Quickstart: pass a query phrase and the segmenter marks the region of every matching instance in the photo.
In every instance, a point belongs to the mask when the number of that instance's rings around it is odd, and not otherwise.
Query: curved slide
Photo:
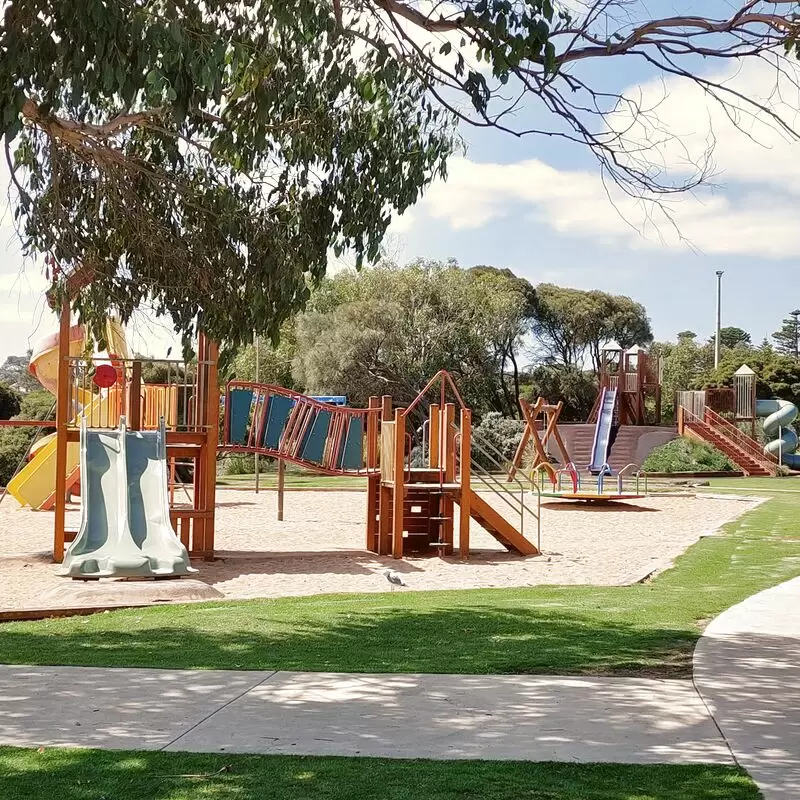
[[[79,532],[65,554],[61,575],[76,578],[127,577],[171,577],[197,572],[190,567],[188,553],[173,531],[169,517],[165,426],[162,418],[158,431],[128,431],[122,418],[118,430],[88,429],[83,419],[80,437],[80,472],[84,498]]]
[[[765,435],[771,439],[764,447],[764,452],[776,456],[780,456],[782,464],[793,469],[800,469],[800,455],[794,454],[798,447],[798,436],[791,425],[798,415],[798,409],[796,405],[788,401],[780,399],[756,400],[756,416],[764,419],[763,426]],[[780,429],[780,438],[772,438],[777,436]]]
[[[23,506],[27,505],[38,510],[46,510],[53,507],[55,499],[55,480],[56,436],[52,434],[34,445],[32,459],[9,482],[7,490]],[[57,389],[58,371],[59,335],[55,333],[40,340],[31,356],[29,370],[49,392],[55,395]],[[80,450],[77,443],[69,443],[67,450],[67,489],[73,488],[79,479]],[[109,321],[107,333],[109,342],[109,350],[122,357],[127,357],[127,348],[122,330],[116,321]],[[69,342],[69,357],[78,357],[83,353],[86,345],[85,331],[80,324],[70,327]],[[100,419],[105,410],[106,398],[87,393],[82,400],[86,403],[85,413],[91,418]]]

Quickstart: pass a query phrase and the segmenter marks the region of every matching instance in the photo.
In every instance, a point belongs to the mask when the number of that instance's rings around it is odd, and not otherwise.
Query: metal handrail
[[[642,470],[640,466],[634,463],[629,463],[619,470],[618,474],[621,478],[627,470],[631,468],[635,468],[636,472],[632,473],[632,477],[635,478],[635,488],[636,494],[639,494],[640,481],[640,477],[644,476],[644,492],[646,495],[648,490],[647,479],[647,473]]]
[[[471,457],[470,463],[476,470],[477,476],[488,489],[499,496],[505,503],[515,511],[517,507],[508,500],[508,482],[500,482],[493,474]],[[537,548],[541,553],[541,492],[537,486],[533,485],[530,490],[536,489],[537,501],[537,511],[534,511],[525,504],[524,499],[525,486],[515,476],[512,480],[520,489],[519,511],[520,515],[520,533],[524,535],[524,512],[526,511],[533,516],[536,521],[537,535]],[[488,459],[501,473],[506,474],[508,470],[488,452],[486,448],[493,450],[500,458],[505,460],[505,456],[492,444],[475,436],[473,431],[472,445]],[[499,489],[491,485],[488,479],[492,481]]]
[[[558,491],[561,492],[561,479],[564,474],[567,474],[571,477],[573,486],[573,493],[577,494],[580,488],[580,474],[574,463],[570,461],[561,469],[557,471],[558,481]]]
[[[716,431],[747,456],[760,463],[773,469],[777,466],[777,457],[771,454],[764,453],[763,449],[759,447],[755,441],[741,431],[734,425],[709,408],[704,408],[704,418],[699,417],[683,405],[682,410],[685,422],[702,424]]]
[[[537,472],[540,476],[539,485],[539,489],[543,491],[544,485],[544,475],[546,471],[549,474],[552,486],[555,490],[557,473],[551,462],[542,462],[532,468],[529,474],[529,481],[532,487],[535,485]]]

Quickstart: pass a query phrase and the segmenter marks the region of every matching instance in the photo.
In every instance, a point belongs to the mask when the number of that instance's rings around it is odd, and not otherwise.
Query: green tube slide
[[[756,416],[764,419],[763,426],[765,435],[770,439],[764,448],[764,452],[776,456],[780,455],[782,464],[793,469],[800,469],[800,455],[794,454],[798,447],[798,437],[792,426],[793,422],[798,415],[798,408],[791,402],[780,399],[756,400]]]

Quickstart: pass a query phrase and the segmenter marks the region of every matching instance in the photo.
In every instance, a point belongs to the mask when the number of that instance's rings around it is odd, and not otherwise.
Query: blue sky
[[[420,203],[392,226],[387,251],[403,262],[417,257],[456,258],[464,267],[480,263],[509,268],[535,283],[543,281],[626,294],[645,304],[658,339],[673,338],[678,331],[691,328],[704,338],[713,332],[716,269],[723,269],[723,324],[745,327],[757,342],[779,327],[781,318],[800,305],[800,290],[795,290],[797,234],[800,229],[800,162],[798,144],[776,134],[763,120],[742,119],[752,138],[738,132],[716,106],[690,84],[658,81],[634,59],[620,59],[593,67],[593,79],[606,88],[622,89],[658,101],[658,116],[683,148],[698,156],[703,152],[711,129],[716,140],[714,186],[672,202],[671,212],[686,241],[679,239],[670,223],[656,212],[655,224],[647,222],[653,211],[616,194],[610,203],[592,156],[578,145],[534,136],[519,141],[501,133],[462,128],[467,153],[452,160],[449,182],[435,184]],[[0,223],[0,358],[22,352],[57,323],[43,305],[44,282],[34,264],[23,265],[7,213]],[[765,66],[729,65],[724,77],[742,91],[768,96],[775,86],[775,75]],[[170,336],[143,316],[134,325],[135,347],[144,352],[162,356]],[[783,86],[784,114],[792,123],[800,102],[797,87]],[[667,14],[692,8],[689,3],[648,2],[648,13]],[[679,172],[683,153],[668,145],[660,155]],[[709,0],[702,10],[725,16],[732,4]],[[519,121],[542,120],[541,113],[531,104]]]

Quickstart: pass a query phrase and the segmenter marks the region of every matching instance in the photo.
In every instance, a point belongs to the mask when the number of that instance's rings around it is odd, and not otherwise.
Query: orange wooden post
[[[69,377],[70,373],[69,352],[70,317],[70,306],[68,301],[64,301],[61,309],[59,331],[59,356],[57,372],[56,417],[55,505],[53,560],[58,563],[63,561],[65,545],[65,512],[67,475],[66,475],[68,447],[67,430],[69,419]],[[87,502],[85,496],[82,502]]]
[[[471,514],[470,510],[471,500],[471,410],[462,408],[461,412],[460,429],[461,433],[460,444],[460,501],[459,534],[459,554],[461,559],[466,561],[469,557]]]
[[[366,549],[373,552],[378,552],[378,512],[380,484],[380,477],[374,473],[378,463],[378,409],[380,405],[379,397],[370,397],[366,422],[366,443],[365,466],[368,471],[367,482],[366,535]]]
[[[455,438],[456,434],[455,425],[455,405],[448,402],[440,412],[441,423],[440,436],[441,448],[439,468],[444,470],[443,475],[444,482],[451,484],[455,482]],[[454,532],[454,500],[451,494],[446,493],[442,496],[441,505],[441,514],[443,518],[441,530],[441,540],[447,543],[442,555],[451,555],[453,550]]]
[[[530,407],[528,403],[524,398],[520,398],[519,404],[526,422],[521,439],[512,459],[507,479],[509,482],[513,481],[517,471],[521,466],[525,451],[529,442],[531,434],[531,427],[528,422],[530,415]]]
[[[141,394],[142,386],[142,362],[137,360],[133,362],[132,367],[131,381],[128,387],[129,395],[128,410],[129,408],[129,418],[127,424],[130,430],[141,430],[142,412]]]
[[[440,439],[441,419],[440,421],[441,410],[438,404],[431,404],[429,410],[429,421],[428,442],[429,464],[429,468],[438,468],[440,463]]]
[[[404,510],[405,484],[405,419],[404,412],[398,408],[395,412],[395,442],[393,472],[392,525],[392,554],[394,558],[402,558],[403,554]]]
[[[392,551],[390,547],[392,508],[392,486],[389,485],[381,478],[378,500],[378,541],[377,554],[386,555]],[[392,423],[392,396],[383,396],[380,401],[381,409],[381,423]],[[381,472],[391,472],[391,465],[381,462]]]
[[[282,459],[278,459],[277,472],[277,521],[284,521],[284,506],[285,484],[285,461]]]

